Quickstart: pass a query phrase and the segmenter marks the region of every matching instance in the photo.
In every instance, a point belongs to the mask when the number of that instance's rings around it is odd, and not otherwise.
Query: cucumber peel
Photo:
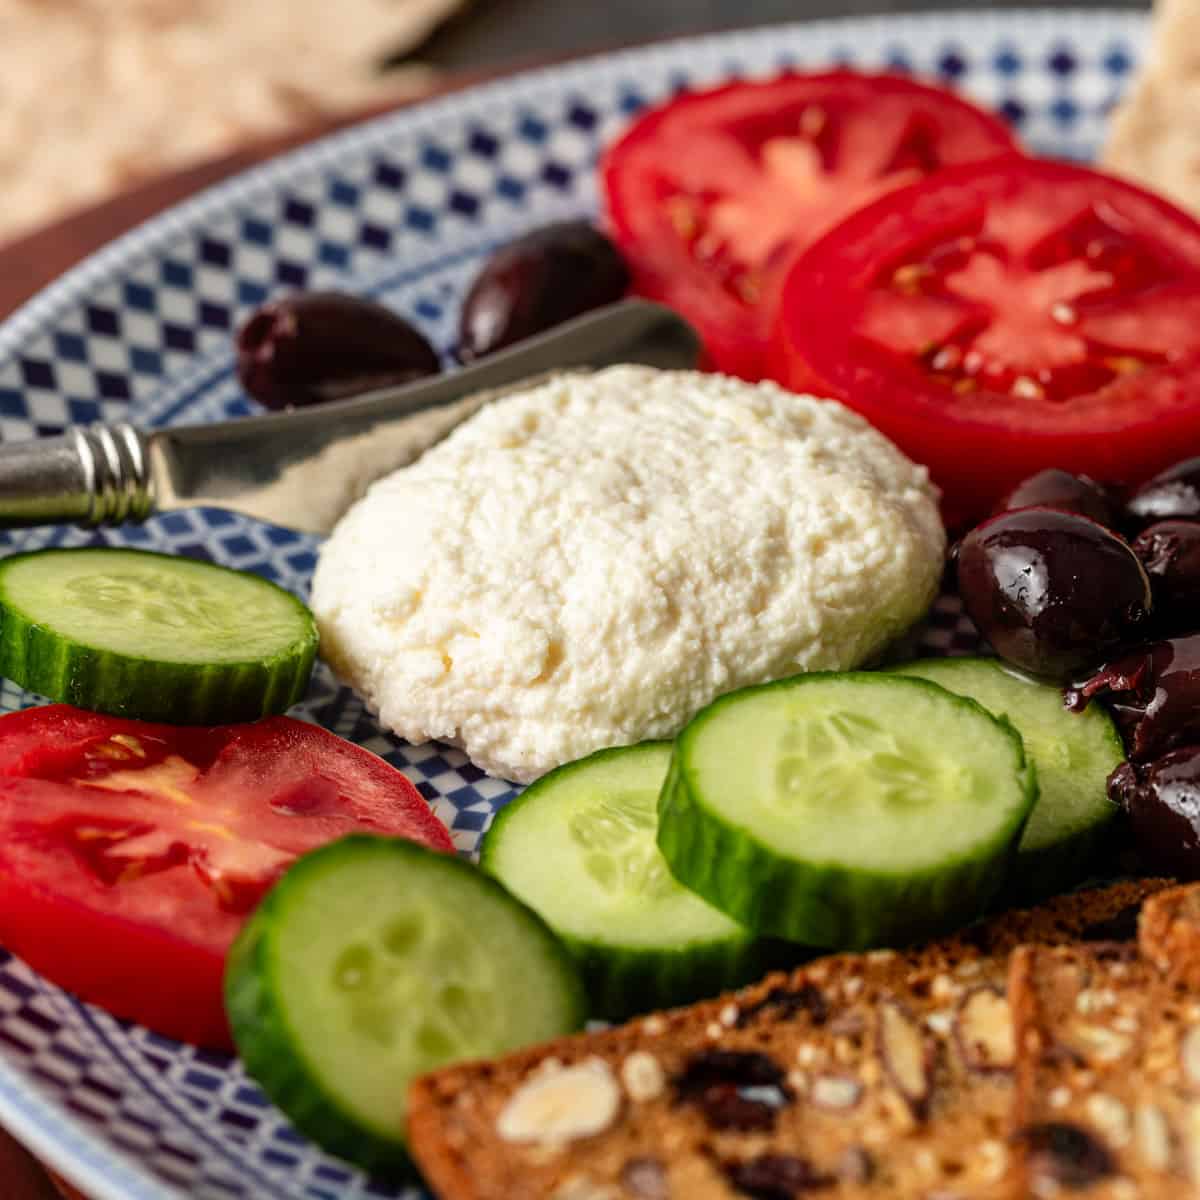
[[[0,673],[25,688],[60,702],[124,717],[178,724],[218,724],[248,721],[284,711],[304,695],[315,659],[319,635],[312,614],[300,600],[264,578],[201,561],[141,550],[97,547],[35,551],[0,560]]]
[[[1005,897],[1011,903],[1031,902],[1069,888],[1085,878],[1119,811],[1107,797],[1107,777],[1126,756],[1116,724],[1102,706],[1093,704],[1080,714],[1066,710],[1059,687],[1030,677],[991,657],[926,658],[892,668],[893,673],[924,678],[960,695],[970,696],[995,715],[1008,719],[1021,735],[1027,752],[1037,769],[1040,794],[1022,837]]]
[[[482,841],[481,866],[542,915],[576,957],[585,978],[593,1015],[617,1021],[643,1011],[688,1003],[756,979],[776,960],[772,951],[749,931],[683,887],[671,875],[656,844],[657,798],[671,758],[670,743],[645,744],[601,751],[548,773],[500,812]]]
[[[230,1026],[247,1070],[300,1130],[329,1151],[379,1175],[402,1176],[411,1168],[404,1139],[407,1085],[418,1075],[459,1059],[486,1058],[579,1029],[586,1015],[586,997],[573,960],[539,917],[470,863],[401,839],[355,834],[299,858],[265,899],[237,938],[226,965],[225,994]]]
[[[851,949],[904,942],[966,924],[983,913],[1007,876],[1011,857],[1037,796],[1036,773],[1014,728],[971,700],[924,681],[880,672],[813,673],[728,694],[700,712],[678,737],[659,803],[658,843],[675,877],[719,909],[757,932],[817,946]]]

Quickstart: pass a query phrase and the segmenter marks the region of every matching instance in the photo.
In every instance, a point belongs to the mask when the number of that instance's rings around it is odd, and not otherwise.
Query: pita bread
[[[1124,102],[1114,112],[1102,161],[1109,168],[1150,189],[1159,191],[1185,208],[1200,215],[1200,0],[1158,0],[1148,54],[1141,73]]]
[[[415,66],[381,74],[378,63],[421,43],[463,0],[138,0],[0,0],[0,177],[6,182],[0,211],[0,241],[161,172],[225,152],[248,140],[275,134],[369,104],[418,94],[428,86],[429,70]]]

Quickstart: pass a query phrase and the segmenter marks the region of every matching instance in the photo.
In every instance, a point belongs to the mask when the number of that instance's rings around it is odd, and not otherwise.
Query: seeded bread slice
[[[1023,940],[1060,942],[1121,919],[1134,933],[1137,904],[1165,883],[1148,881],[1062,898],[1033,912],[1010,914],[962,935],[912,951],[833,956],[721,999],[637,1020],[620,1028],[564,1039],[493,1062],[458,1065],[415,1081],[409,1099],[409,1145],[432,1188],[445,1200],[729,1200],[744,1196],[785,1200],[818,1188],[830,1197],[1007,1196],[1007,1124],[1011,1101],[1011,1031],[1005,993],[1007,954]]]
[[[1166,976],[1200,994],[1200,884],[1192,884],[1165,890],[1151,898],[1144,907],[1140,916],[1138,936],[1140,952]]]
[[[1200,1104],[1195,1099],[1200,1085],[1200,1004],[1183,988],[1164,979],[1130,942],[1068,947],[1029,946],[1018,949],[1011,959],[1009,993],[1017,1055],[1014,1072],[1012,1185],[1016,1196],[1051,1197],[1064,1192],[1085,1192],[1090,1200],[1167,1200],[1195,1196],[1200,1179]]]

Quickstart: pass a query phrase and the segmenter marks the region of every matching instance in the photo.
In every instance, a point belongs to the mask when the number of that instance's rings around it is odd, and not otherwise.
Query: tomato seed
[[[923,280],[932,273],[928,266],[913,263],[897,268],[892,277],[893,286],[900,290],[909,293],[916,293],[919,289]]]
[[[803,109],[800,115],[799,124],[800,131],[802,135],[811,139],[816,139],[822,132],[827,124],[828,116],[825,110],[818,106],[810,105]]]
[[[1014,381],[1010,389],[1011,395],[1024,399],[1033,399],[1037,400],[1045,398],[1045,389],[1035,380],[1027,376],[1019,376]]]
[[[690,241],[699,232],[700,224],[698,208],[689,198],[682,196],[673,196],[665,203],[665,212],[677,234],[685,241]]]
[[[961,366],[964,355],[960,347],[951,345],[941,348],[932,360],[933,370],[950,372],[956,370]]]

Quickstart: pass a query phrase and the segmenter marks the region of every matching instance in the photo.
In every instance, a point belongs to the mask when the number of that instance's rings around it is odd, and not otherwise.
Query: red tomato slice
[[[55,705],[0,717],[0,942],[57,984],[121,1016],[172,1037],[220,1048],[231,1048],[221,995],[225,954],[250,911],[296,856],[347,833],[362,830],[404,837],[445,852],[454,849],[448,833],[410,782],[382,759],[313,725],[281,716],[246,725],[193,728],[130,721]]]
[[[713,367],[754,380],[765,373],[779,287],[793,258],[846,215],[883,194],[947,165],[979,160],[1015,150],[1012,134],[1000,120],[944,90],[897,77],[837,71],[825,74],[785,76],[768,82],[736,83],[705,92],[684,95],[640,117],[602,159],[602,175],[614,233],[634,272],[636,290],[675,307],[700,329]]]
[[[1192,452],[1200,442],[1200,224],[1167,202],[1119,179],[1078,166],[1014,157],[952,169],[892,194],[848,218],[800,258],[784,285],[779,316],[777,376],[789,387],[842,398],[931,470],[945,494],[948,521],[979,515],[1019,480],[1043,468],[1058,467],[1110,481],[1136,482]]]

